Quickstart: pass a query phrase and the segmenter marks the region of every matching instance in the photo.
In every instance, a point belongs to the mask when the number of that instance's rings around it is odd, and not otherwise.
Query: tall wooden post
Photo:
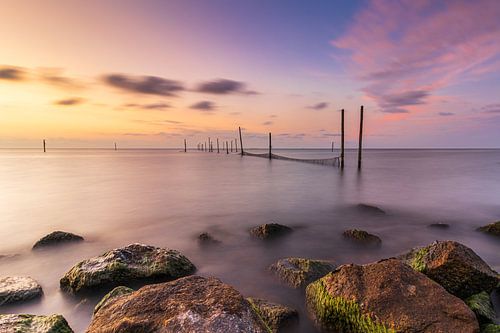
[[[360,122],[359,137],[358,156],[358,169],[361,169],[362,161],[362,147],[363,129],[363,124],[364,108],[365,107],[361,106],[360,113]]]
[[[332,141],[331,150],[333,153],[334,151],[334,141]]]
[[[344,168],[344,159],[345,141],[344,122],[344,114],[345,112],[343,108],[341,111],[341,149],[340,164],[341,168]]]
[[[229,154],[229,150],[228,141],[226,141],[226,153]]]
[[[231,149],[230,149],[232,153],[233,151],[233,142],[234,141],[230,140],[230,145]]]
[[[186,139],[184,139],[184,152],[187,152],[187,146]]]
[[[219,146],[219,140],[217,137],[217,153],[220,153]]]
[[[273,158],[272,157],[272,145],[271,136],[271,132],[269,132],[269,159]]]
[[[239,133],[240,141],[241,155],[243,156],[244,154],[242,140],[241,127],[239,127]]]
[[[211,139],[212,138],[208,137],[208,151],[211,152]]]
[[[114,149],[116,152],[117,148],[117,145],[115,141],[114,145]]]
[[[235,145],[235,151],[237,154],[238,150],[237,139],[234,139]]]
[[[43,148],[44,154],[46,151],[46,142],[44,138],[43,140]]]

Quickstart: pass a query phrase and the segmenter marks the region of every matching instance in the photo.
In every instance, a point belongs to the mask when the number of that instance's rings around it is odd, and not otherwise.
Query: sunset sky
[[[360,105],[365,105],[366,147],[500,147],[500,0],[449,1],[423,0],[394,1],[200,0],[157,1],[97,0],[45,0],[41,1],[1,0],[0,8],[0,147],[37,147],[44,137],[52,147],[111,147],[115,141],[121,147],[181,147],[184,137],[192,147],[207,137],[235,138],[238,125],[244,128],[245,144],[265,147],[267,132],[273,132],[275,147],[329,147],[332,140],[338,142],[340,108],[346,109],[347,147],[355,147]]]

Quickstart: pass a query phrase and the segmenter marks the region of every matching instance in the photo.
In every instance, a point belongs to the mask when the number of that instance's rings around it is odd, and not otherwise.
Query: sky
[[[365,108],[364,145],[368,148],[500,148],[500,0],[387,0],[339,1],[271,0],[140,0],[45,0],[41,1],[1,0],[0,5],[0,148],[39,147],[43,138],[52,147],[82,147],[111,148],[116,141],[119,147],[171,148],[182,146],[185,138],[191,148],[216,136],[223,141],[236,138],[238,125],[242,127],[245,146],[266,148],[268,131],[273,133],[273,147],[327,147],[340,142],[340,108],[346,111],[346,146],[357,146],[360,105]]]

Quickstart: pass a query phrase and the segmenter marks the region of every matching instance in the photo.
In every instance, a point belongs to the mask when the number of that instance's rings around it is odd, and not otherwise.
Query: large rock
[[[469,248],[457,242],[451,241],[437,241],[425,247],[415,248],[398,258],[416,270],[423,273],[440,284],[449,292],[463,299],[469,297],[482,291],[490,292],[496,287],[499,282],[498,274],[494,271],[477,255]]]
[[[5,333],[73,333],[64,317],[60,315],[53,315],[47,316],[23,314],[0,314],[0,332]]]
[[[478,229],[478,230],[492,235],[500,237],[500,221],[498,221],[479,228]]]
[[[259,333],[268,332],[266,326],[254,311],[250,305],[237,290],[215,278],[206,278],[198,276],[190,276],[170,282],[145,286],[135,292],[112,298],[102,306],[94,316],[86,333],[106,333],[117,332],[126,333],[130,332],[153,333],[195,332],[214,333],[238,332]]]
[[[343,237],[352,241],[363,244],[373,245],[377,245],[377,246],[381,245],[382,241],[378,236],[369,233],[363,230],[355,229],[348,229],[343,232]]]
[[[140,244],[133,244],[120,248],[109,251],[100,256],[85,260],[72,267],[64,276],[60,281],[60,285],[63,290],[71,292],[77,292],[104,287],[112,287],[142,280],[153,280],[160,281],[171,280],[191,274],[196,270],[195,266],[184,256],[178,251]]]
[[[29,277],[0,277],[0,306],[6,304],[7,304],[25,301],[40,297],[43,293],[42,288],[36,281]]]
[[[484,291],[478,294],[473,295],[466,299],[466,303],[476,315],[480,323],[484,324],[487,323],[492,323],[495,321],[496,317],[495,311],[492,303],[489,294]]]
[[[269,331],[275,333],[279,333],[288,331],[295,326],[298,322],[298,314],[297,310],[291,308],[283,305],[270,302],[266,300],[254,298],[247,298],[247,301],[250,303],[254,310],[267,326]]]
[[[376,206],[361,203],[356,206],[357,210],[363,213],[375,215],[385,215],[386,213],[385,211],[380,208]]]
[[[57,245],[66,243],[79,242],[83,241],[84,239],[83,237],[67,232],[59,231],[55,231],[45,236],[39,240],[33,245],[33,249],[38,249],[44,247]]]
[[[208,246],[220,244],[222,242],[219,240],[214,238],[210,233],[204,232],[205,233],[201,233],[198,237],[198,243],[202,246]]]
[[[270,239],[282,236],[287,234],[293,231],[293,229],[287,226],[275,223],[268,223],[255,227],[250,230],[250,234],[261,239]]]
[[[268,268],[284,282],[291,287],[296,288],[304,287],[311,282],[320,278],[334,270],[336,266],[331,262],[323,260],[316,260],[292,257],[279,260]]]
[[[134,292],[135,291],[131,288],[123,286],[118,286],[105,295],[98,303],[95,307],[93,312],[94,314],[98,312],[102,307],[112,299],[120,296]]]
[[[306,290],[307,306],[316,323],[326,332],[394,332],[431,333],[439,332],[472,333],[479,333],[479,326],[474,314],[462,300],[450,294],[438,284],[396,259],[389,259],[378,262],[361,266],[352,264],[340,266],[337,270],[310,284]]]

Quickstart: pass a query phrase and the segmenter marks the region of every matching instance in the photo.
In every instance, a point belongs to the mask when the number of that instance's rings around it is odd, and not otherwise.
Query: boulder
[[[70,292],[77,292],[106,287],[113,287],[129,283],[152,280],[155,281],[163,281],[170,280],[192,274],[197,268],[183,255],[178,251],[140,244],[132,244],[125,247],[112,250],[105,253],[103,255],[82,261],[71,268],[60,281],[60,285],[63,290]]]
[[[250,303],[254,310],[267,326],[270,332],[277,333],[289,331],[292,327],[298,324],[298,314],[297,310],[291,308],[286,306],[270,302],[262,299],[252,298],[247,298],[247,301]]]
[[[268,223],[255,227],[250,230],[250,234],[261,239],[270,239],[282,236],[288,234],[294,230],[287,226],[275,223]]]
[[[0,306],[6,304],[20,302],[34,299],[42,296],[43,293],[42,288],[36,281],[29,277],[23,277],[16,276],[12,277],[0,277]]]
[[[24,314],[0,314],[0,332],[11,333],[74,333],[63,316],[59,315],[48,315],[48,316]]]
[[[440,222],[436,222],[438,223],[433,223],[428,225],[429,228],[443,229],[447,229],[451,226],[449,224]]]
[[[450,294],[438,284],[396,259],[389,259],[361,266],[352,264],[340,266],[337,270],[310,284],[306,290],[306,298],[307,306],[317,325],[326,332],[392,332],[433,333],[437,332],[474,333],[479,332],[479,325],[474,314],[462,300]]]
[[[357,210],[363,213],[377,215],[385,215],[386,213],[385,211],[380,208],[376,206],[361,203],[356,206]]]
[[[481,333],[500,333],[500,325],[494,324],[487,324],[481,328]]]
[[[204,232],[206,233],[203,233],[198,236],[198,240],[199,244],[204,246],[207,245],[213,245],[220,244],[221,242],[213,237],[211,234]]]
[[[284,282],[291,287],[296,288],[304,287],[311,282],[320,278],[334,270],[336,266],[331,262],[323,260],[316,260],[292,257],[279,260],[268,268]]]
[[[483,292],[471,296],[465,300],[466,303],[476,315],[476,316],[481,324],[487,323],[492,323],[495,321],[496,317],[495,311],[492,304],[489,293]]]
[[[99,302],[95,307],[93,312],[94,316],[99,310],[101,308],[109,301],[114,298],[120,296],[134,292],[134,290],[128,287],[122,286],[118,286],[105,295]]]
[[[223,333],[227,332],[254,333],[261,333],[268,332],[266,326],[254,311],[249,303],[237,290],[215,278],[208,278],[197,276],[189,276],[170,282],[145,286],[134,292],[109,299],[95,314],[86,333],[137,332],[146,333],[161,332],[166,333],[185,332]]]
[[[355,229],[348,229],[343,232],[344,239],[345,238],[351,240],[358,243],[370,245],[381,245],[382,241],[378,236],[369,233],[363,230]]]
[[[403,262],[409,265],[416,270],[423,273],[443,286],[450,293],[463,299],[484,291],[489,293],[496,287],[499,282],[498,274],[490,268],[473,250],[457,242],[451,241],[437,241],[425,247],[415,248],[399,257]]]
[[[481,231],[489,234],[492,235],[500,237],[500,221],[498,221],[481,227],[476,230]]]
[[[45,236],[39,240],[33,245],[33,249],[37,249],[49,246],[52,246],[66,243],[79,242],[83,241],[84,239],[83,237],[67,232],[59,231],[55,231]]]

